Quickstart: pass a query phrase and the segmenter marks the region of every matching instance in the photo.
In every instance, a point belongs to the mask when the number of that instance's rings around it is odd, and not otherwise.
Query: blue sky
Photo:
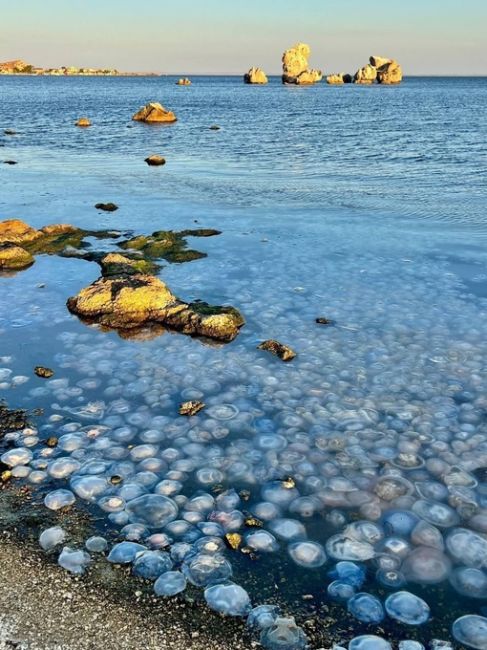
[[[214,73],[242,73],[253,65],[261,66],[269,73],[279,73],[282,51],[299,40],[309,43],[312,49],[310,64],[326,72],[343,71],[353,72],[373,54],[395,57],[401,62],[407,74],[487,74],[487,0],[350,0],[102,0],[0,0],[0,61],[18,57],[40,66],[74,65],[79,66],[112,67],[128,71],[152,71],[181,74]]]

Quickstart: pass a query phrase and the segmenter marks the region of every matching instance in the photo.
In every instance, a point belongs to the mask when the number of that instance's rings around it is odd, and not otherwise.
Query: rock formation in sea
[[[377,78],[377,70],[373,65],[367,64],[356,72],[354,76],[354,83],[359,84],[369,85],[375,82]]]
[[[150,102],[139,110],[132,118],[135,121],[139,121],[147,123],[168,123],[175,122],[177,119],[174,113],[166,109],[159,102]]]
[[[345,83],[352,83],[352,77],[350,74],[342,73],[336,73],[327,76],[325,81],[329,84],[334,85],[341,85]]]
[[[87,127],[91,126],[91,122],[90,122],[89,118],[85,117],[80,117],[75,124],[76,126],[81,127]]]
[[[34,263],[34,259],[32,255],[22,247],[12,243],[5,242],[0,244],[0,270],[14,270],[26,268]]]
[[[295,46],[285,51],[282,58],[283,70],[282,79],[283,83],[300,85],[311,84],[321,81],[322,77],[322,71],[315,69],[309,69],[308,64],[308,60],[311,51],[309,45],[302,43],[297,43]]]
[[[402,70],[400,65],[393,59],[377,56],[370,56],[369,63],[359,69],[353,76],[349,74],[339,73],[330,74],[326,78],[327,83],[333,85],[340,85],[344,83],[353,83],[365,85],[370,85],[377,82],[378,83],[387,85],[400,83],[402,80]]]
[[[377,68],[377,79],[378,83],[389,85],[394,84],[399,84],[402,80],[402,69],[399,63],[395,60],[377,56],[371,56],[369,60],[371,65]]]
[[[188,86],[192,84],[191,80],[188,78],[180,78],[176,83],[176,85],[183,86]]]
[[[262,85],[268,83],[268,79],[265,73],[261,68],[257,67],[252,67],[244,76],[244,82],[248,84],[258,84]]]

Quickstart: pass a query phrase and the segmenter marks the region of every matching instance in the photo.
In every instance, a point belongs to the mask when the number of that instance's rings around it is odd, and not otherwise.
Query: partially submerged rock
[[[26,411],[19,409],[10,410],[5,404],[0,403],[0,437],[7,433],[21,430],[28,426],[27,414]]]
[[[336,73],[327,76],[326,79],[327,83],[331,85],[341,85],[347,83],[352,83],[352,77],[350,74],[342,73]]]
[[[370,59],[371,64],[377,68],[377,79],[378,83],[388,85],[399,84],[402,80],[402,67],[394,60],[381,57],[372,56]]]
[[[101,267],[103,276],[107,277],[125,275],[129,275],[153,273],[157,270],[157,266],[152,261],[141,258],[130,258],[124,255],[117,253],[109,253],[102,258],[99,263]]]
[[[107,202],[109,203],[97,203],[94,208],[104,211],[113,212],[117,210],[118,210],[118,206],[111,202]]]
[[[322,325],[331,325],[335,322],[334,321],[325,317],[317,317],[315,320],[316,323]]]
[[[161,166],[165,164],[166,162],[165,158],[157,154],[153,154],[145,158],[145,162],[150,166]]]
[[[0,270],[13,270],[26,268],[34,263],[34,259],[32,255],[23,248],[15,244],[6,242],[0,244]]]
[[[232,340],[238,335],[239,329],[244,323],[244,319],[237,310],[231,307],[210,306],[205,303],[186,303],[178,299],[161,280],[153,276],[142,274],[109,278],[103,277],[80,291],[78,295],[68,299],[67,304],[69,310],[83,319],[117,329],[130,329],[153,323],[159,323],[170,329],[176,330],[189,335],[206,337],[227,342]]]
[[[143,235],[137,236],[120,243],[119,247],[127,251],[138,251],[144,258],[152,260],[157,259],[163,259],[173,263],[178,263],[190,261],[206,257],[206,254],[193,250],[187,248],[186,237],[190,236],[199,237],[206,237],[220,234],[220,231],[211,229],[197,229],[193,230],[185,230],[180,232],[168,231],[157,231],[149,235]]]
[[[181,404],[179,408],[179,415],[193,416],[200,412],[205,406],[204,402],[193,400],[192,401],[188,401]]]
[[[271,339],[263,342],[259,344],[258,349],[266,350],[279,357],[284,362],[290,361],[296,357],[296,353],[288,346],[281,343],[276,340]]]
[[[19,164],[16,162],[18,161],[13,160],[9,160],[11,159],[7,160],[3,160],[4,164],[13,165]]]
[[[37,366],[34,368],[34,372],[38,377],[45,378],[50,378],[54,375],[54,371],[51,369],[47,367],[41,366]]]
[[[355,73],[354,78],[354,83],[358,84],[369,85],[376,81],[377,77],[377,69],[373,66],[369,64],[361,68]]]
[[[132,118],[135,121],[141,121],[147,123],[169,123],[177,121],[177,119],[174,113],[165,109],[159,102],[151,102],[139,110]]]
[[[268,79],[264,71],[260,68],[256,67],[252,67],[244,76],[244,82],[248,84],[258,84],[262,85],[268,83]]]
[[[176,83],[176,85],[183,86],[188,86],[192,83],[190,79],[186,77],[187,78],[180,78]]]
[[[91,125],[91,121],[86,117],[81,117],[76,121],[75,125],[79,127],[90,127]]]
[[[0,221],[0,242],[21,243],[31,242],[41,237],[41,233],[24,222],[16,219]]]
[[[282,79],[283,83],[300,85],[311,84],[321,81],[322,77],[322,71],[308,68],[308,60],[311,51],[309,45],[302,43],[298,43],[291,48],[285,51],[282,58],[283,68],[283,72]]]

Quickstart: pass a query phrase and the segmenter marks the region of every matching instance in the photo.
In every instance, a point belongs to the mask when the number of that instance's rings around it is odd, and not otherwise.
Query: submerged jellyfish
[[[457,524],[460,520],[459,516],[456,511],[446,504],[433,501],[423,500],[419,500],[414,503],[412,509],[417,515],[431,524],[441,528],[448,528]]]
[[[43,550],[48,552],[52,550],[57,546],[61,544],[65,541],[66,537],[66,532],[62,528],[58,526],[54,526],[43,531],[39,538],[39,543]]]
[[[446,547],[451,556],[456,560],[467,566],[475,568],[480,568],[487,567],[487,540],[479,534],[464,528],[456,528],[449,533],[446,539]]]
[[[165,597],[173,596],[185,590],[187,583],[185,576],[179,571],[167,571],[158,577],[154,584],[154,591],[157,596],[167,596]]]
[[[251,533],[246,536],[246,542],[249,547],[256,551],[270,553],[277,551],[279,549],[279,545],[275,537],[270,533],[264,530],[258,530],[255,532]]]
[[[105,552],[108,547],[108,543],[106,539],[100,536],[93,536],[86,540],[85,545],[86,549],[91,552],[101,553]]]
[[[283,481],[273,481],[263,485],[261,492],[261,495],[264,500],[273,503],[278,506],[284,508],[288,507],[293,500],[300,496],[299,491],[294,487],[285,487]]]
[[[401,570],[406,580],[421,584],[434,584],[439,583],[446,579],[451,569],[451,562],[449,558],[440,551],[434,548],[425,546],[419,546],[405,559],[402,565]]]
[[[379,624],[385,617],[384,609],[380,600],[374,596],[364,592],[355,594],[348,602],[347,605],[348,612],[360,621],[364,623],[368,623]]]
[[[135,542],[125,541],[115,545],[111,550],[107,558],[109,562],[117,564],[128,564],[134,561],[138,553],[146,551],[146,547]]]
[[[337,534],[329,538],[326,544],[326,550],[329,556],[336,560],[355,561],[365,561],[373,558],[376,554],[372,545],[366,542],[361,542],[357,540],[341,534]]]
[[[175,502],[168,497],[157,494],[147,494],[138,497],[132,500],[127,504],[126,509],[133,521],[142,522],[150,528],[160,528],[165,526],[176,518],[178,513],[178,508]]]
[[[347,601],[355,595],[355,588],[350,583],[343,581],[339,580],[335,580],[329,584],[327,588],[327,592],[330,597],[335,600],[342,601]]]
[[[363,584],[365,580],[365,571],[364,567],[349,561],[341,561],[336,564],[334,569],[328,573],[329,576],[352,585],[353,587],[360,588]]]
[[[296,625],[294,618],[277,617],[272,626],[265,628],[262,632],[260,638],[261,645],[268,650],[304,650],[307,644],[307,639],[302,629]]]
[[[279,518],[269,523],[269,529],[279,538],[286,541],[294,541],[307,538],[306,530],[303,524],[296,520],[284,518]]]
[[[423,520],[420,520],[411,533],[411,541],[417,545],[430,546],[439,550],[443,551],[445,546],[442,534],[436,527]]]
[[[4,453],[0,458],[1,462],[11,467],[14,467],[18,465],[27,465],[33,458],[33,453],[29,449],[20,447],[18,448],[12,449]]]
[[[327,558],[323,548],[320,544],[313,542],[305,541],[291,544],[289,547],[289,553],[294,562],[300,566],[307,568],[316,568],[325,564]]]
[[[374,635],[363,635],[355,638],[350,641],[348,648],[350,650],[392,650],[392,647],[390,643],[383,639]]]
[[[425,650],[425,648],[423,644],[417,641],[411,640],[402,640],[404,641],[400,641],[399,645],[398,650]]]
[[[402,537],[408,537],[420,520],[418,516],[411,512],[406,510],[394,510],[386,513],[383,518],[382,523],[387,533],[391,535]]]
[[[70,490],[62,489],[58,489],[48,493],[44,499],[44,503],[46,507],[52,510],[59,510],[62,508],[72,505],[76,499],[74,494]]]
[[[137,556],[133,564],[133,574],[144,579],[155,580],[163,573],[172,569],[173,563],[169,554],[161,551],[156,550],[154,551],[145,551]]]
[[[397,589],[401,587],[405,584],[406,580],[403,574],[399,571],[393,569],[389,569],[381,568],[376,573],[376,579],[379,583],[388,588]]]
[[[253,629],[262,630],[272,626],[279,615],[280,611],[278,606],[272,605],[260,605],[252,609],[247,619],[247,626]]]
[[[222,614],[232,616],[245,616],[250,612],[251,608],[250,598],[247,592],[241,586],[229,581],[221,584],[215,584],[206,588],[204,594],[205,600],[210,608]]]
[[[479,615],[467,615],[456,619],[452,626],[452,633],[455,640],[475,650],[485,650],[487,647],[487,618]]]
[[[58,563],[61,567],[74,574],[79,575],[83,574],[90,562],[90,558],[89,554],[82,550],[76,550],[69,547],[64,547],[58,559]]]
[[[194,586],[205,587],[211,584],[220,583],[231,577],[232,573],[232,568],[229,562],[223,556],[216,554],[211,555],[207,554],[198,554],[191,557],[184,562],[182,569],[185,576]]]
[[[426,602],[417,596],[407,591],[400,591],[392,594],[385,600],[385,606],[387,614],[392,618],[400,622],[410,625],[420,625],[424,623],[429,619],[430,613],[430,609]]]
[[[477,599],[487,599],[487,574],[479,569],[466,567],[459,567],[454,569],[449,578],[450,582],[455,590],[461,595]]]

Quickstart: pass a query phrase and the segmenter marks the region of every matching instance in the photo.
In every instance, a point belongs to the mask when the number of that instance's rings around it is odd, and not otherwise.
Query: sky
[[[487,0],[297,0],[0,0],[0,62],[18,58],[41,67],[68,65],[83,67],[117,68],[122,71],[150,71],[171,74],[242,74],[255,64],[270,74],[280,73],[282,52],[299,40],[311,45],[310,65],[326,72],[355,72],[373,54],[395,58],[402,64],[405,74],[416,75],[487,75]]]

